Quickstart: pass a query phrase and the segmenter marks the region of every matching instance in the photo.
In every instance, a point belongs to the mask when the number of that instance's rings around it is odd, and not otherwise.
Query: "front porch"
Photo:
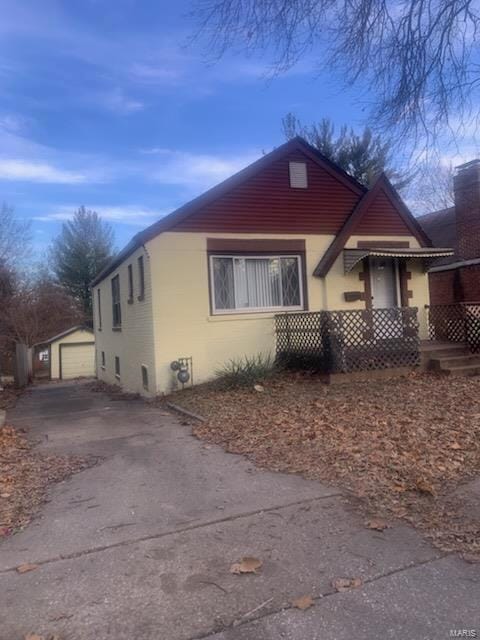
[[[414,307],[397,307],[356,310],[307,312],[278,314],[275,318],[277,359],[283,365],[290,368],[313,370],[326,374],[353,373],[357,372],[397,368],[412,368],[420,366],[450,373],[463,373],[462,369],[466,367],[465,373],[475,374],[480,372],[480,356],[476,355],[480,350],[480,303],[470,304],[427,306],[428,340],[421,340],[419,332],[418,309]],[[445,367],[441,357],[445,358],[452,368]]]

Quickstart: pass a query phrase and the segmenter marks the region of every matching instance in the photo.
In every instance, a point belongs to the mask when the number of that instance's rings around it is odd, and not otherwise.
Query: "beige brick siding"
[[[96,346],[97,378],[111,384],[118,384],[127,391],[140,393],[144,395],[154,395],[156,391],[155,360],[152,315],[152,291],[149,253],[142,247],[129,256],[115,271],[110,274],[93,289],[94,319]],[[120,278],[120,293],[122,322],[121,331],[113,331],[111,281],[118,274]],[[139,281],[138,257],[142,255],[144,259],[145,286],[144,299],[138,300],[140,286]],[[133,270],[134,295],[132,304],[128,304],[128,267],[131,263]],[[142,365],[148,368],[149,390],[143,389],[141,370]],[[100,331],[98,309],[98,288],[101,293],[101,304],[102,326]],[[120,380],[115,375],[115,356],[120,357]],[[103,350],[105,354],[105,369],[101,365],[101,354]]]
[[[149,369],[150,394],[166,393],[179,387],[169,363],[180,357],[192,357],[194,380],[199,383],[210,379],[218,368],[230,359],[261,353],[275,353],[274,312],[212,316],[210,309],[208,274],[207,237],[232,238],[244,238],[299,239],[299,235],[281,234],[242,234],[179,232],[165,232],[147,242],[146,249],[138,250],[100,284],[102,299],[102,332],[96,329],[97,343],[97,363],[101,363],[101,350],[106,351],[106,370],[98,369],[99,378],[111,383],[119,383],[127,390],[143,393],[140,365],[145,363]],[[312,276],[314,269],[333,239],[331,235],[305,235],[308,300],[310,310],[364,308],[365,302],[345,302],[343,291],[360,289],[364,286],[359,280],[359,267],[346,276],[343,271],[343,257],[338,258],[327,278],[322,279]],[[409,287],[414,292],[411,304],[420,308],[421,314],[428,299],[428,281],[419,261],[411,260],[408,267],[412,274]],[[135,287],[138,287],[137,258],[142,252],[145,256],[146,293],[144,302],[128,305],[128,263],[134,266]],[[122,308],[122,332],[112,332],[111,280],[118,272],[120,276]],[[116,380],[114,370],[114,355],[121,358],[121,381]],[[416,240],[409,235],[411,246],[416,246]],[[384,239],[373,235],[371,239]],[[94,322],[98,322],[97,309]]]
[[[218,369],[230,359],[261,353],[275,354],[274,313],[262,313],[221,315],[211,316],[210,309],[208,278],[207,238],[266,238],[299,239],[298,235],[202,233],[186,232],[167,232],[158,236],[148,243],[148,249],[151,255],[151,266],[155,283],[154,316],[156,343],[157,384],[159,392],[167,392],[178,387],[175,375],[170,369],[170,362],[180,357],[192,357],[194,380],[198,383],[210,379]],[[333,236],[310,236],[306,238],[307,256],[307,273],[311,274],[321,256],[331,241]],[[321,283],[316,279],[309,293],[311,309],[321,306]]]

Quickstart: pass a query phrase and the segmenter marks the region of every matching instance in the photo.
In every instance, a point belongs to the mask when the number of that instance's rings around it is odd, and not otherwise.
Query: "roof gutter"
[[[433,273],[445,271],[452,270],[463,267],[478,265],[480,264],[480,257],[475,259],[467,260],[450,263],[446,265],[440,265],[429,269],[429,273]]]

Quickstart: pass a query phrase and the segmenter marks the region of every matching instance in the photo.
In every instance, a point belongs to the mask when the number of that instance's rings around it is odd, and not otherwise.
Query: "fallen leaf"
[[[382,531],[386,529],[391,527],[392,526],[382,519],[372,518],[366,522],[366,527],[373,530]]]
[[[463,560],[471,564],[480,563],[480,556],[466,553],[465,552],[462,556]]]
[[[50,484],[64,479],[76,471],[90,465],[86,458],[81,458],[77,456],[60,456],[52,454],[40,454],[33,450],[33,444],[26,440],[21,430],[8,427],[0,427],[0,538],[26,526],[30,520],[37,507],[45,498],[46,487]],[[0,408],[2,408],[2,397],[4,392],[0,392]]]
[[[314,602],[311,596],[307,595],[305,595],[293,600],[292,605],[297,608],[301,610],[305,610],[313,606]]]
[[[263,386],[259,384],[255,384],[254,386],[254,390],[258,392],[264,392],[264,388]]]
[[[16,571],[21,574],[29,572],[38,568],[38,564],[28,563],[24,563],[16,568]]]
[[[230,568],[230,572],[237,575],[245,573],[257,573],[257,569],[258,569],[262,566],[263,562],[257,558],[251,557],[245,557],[240,560],[242,561],[232,564]]]
[[[472,517],[473,512],[456,495],[457,486],[477,475],[480,468],[480,415],[476,400],[480,386],[480,377],[449,379],[419,373],[400,378],[359,385],[346,381],[341,385],[325,385],[321,377],[301,372],[293,374],[286,372],[269,380],[264,393],[253,392],[253,385],[232,391],[198,389],[188,391],[188,409],[205,416],[208,421],[194,427],[195,436],[201,440],[254,460],[256,465],[278,472],[302,472],[315,479],[329,483],[363,498],[369,513],[360,522],[365,528],[368,518],[384,518],[393,526],[394,518],[404,518],[442,550],[480,555],[480,542]]]
[[[358,578],[339,578],[332,581],[332,585],[337,592],[342,592],[347,591],[351,589],[360,587],[363,583],[362,579],[357,577]]]
[[[44,640],[44,636],[39,635],[35,633],[30,633],[26,635],[25,634],[24,640]]]
[[[421,479],[416,482],[416,488],[419,492],[431,495],[433,496],[434,494],[434,489],[432,485],[427,481],[423,479]]]

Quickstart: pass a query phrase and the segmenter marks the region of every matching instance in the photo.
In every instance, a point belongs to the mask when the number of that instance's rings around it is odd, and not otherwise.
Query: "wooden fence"
[[[472,352],[480,352],[480,303],[458,303],[454,304],[427,306],[429,330],[429,337],[431,341],[466,343]]]
[[[275,318],[276,328],[277,359],[284,366],[318,371],[326,373],[337,373],[412,366],[419,364],[419,343],[417,309],[412,307],[363,310],[329,311],[278,314]]]
[[[23,387],[30,383],[33,375],[32,358],[32,349],[23,344],[17,343],[16,348],[14,366],[14,371],[15,385],[18,387]]]

